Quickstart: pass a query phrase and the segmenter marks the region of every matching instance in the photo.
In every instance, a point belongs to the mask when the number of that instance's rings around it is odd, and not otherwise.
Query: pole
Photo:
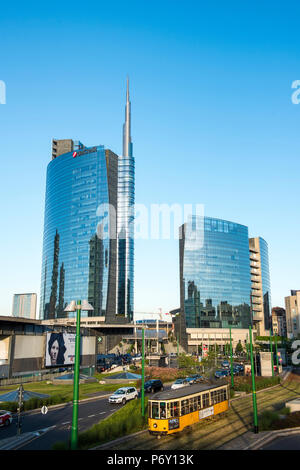
[[[232,389],[234,389],[234,385],[233,372],[233,362],[232,345],[231,330],[231,326],[229,329],[230,333],[230,354],[231,370],[231,385]]]
[[[179,335],[177,332],[177,358],[179,355]]]
[[[73,394],[73,412],[72,417],[71,440],[71,450],[76,450],[78,442],[78,410],[79,388],[79,382],[80,360],[80,328],[81,306],[81,300],[78,300],[77,303],[76,332],[75,347],[75,358],[74,371]]]
[[[145,408],[144,397],[144,364],[145,360],[144,355],[145,351],[144,336],[144,328],[143,326],[142,333],[142,377],[141,396],[141,405],[142,415],[144,418],[145,411],[144,406]]]
[[[17,434],[20,435],[21,433],[21,410],[23,403],[23,395],[24,391],[22,383],[19,387],[18,392],[18,397],[17,422]]]
[[[270,345],[271,359],[272,375],[273,378],[274,376],[274,369],[273,356],[272,341],[271,328],[270,330]]]
[[[251,369],[252,385],[252,393],[253,405],[254,425],[254,433],[258,433],[258,422],[257,412],[256,391],[255,381],[254,368],[253,353],[252,342],[252,330],[251,326],[249,326],[250,346]]]

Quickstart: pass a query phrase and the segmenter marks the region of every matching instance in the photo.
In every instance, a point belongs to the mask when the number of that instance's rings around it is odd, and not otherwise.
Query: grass
[[[281,380],[279,376],[274,376],[276,377],[255,377],[255,379],[256,391],[260,390],[280,384]],[[251,377],[244,377],[240,376],[242,377],[235,377],[234,380],[234,387],[235,391],[244,391],[248,393],[252,393],[252,381]]]
[[[119,410],[112,415],[96,424],[86,431],[78,435],[78,449],[88,449],[99,445],[125,435],[134,433],[147,427],[147,397],[145,400],[145,416],[142,418],[141,411],[141,399],[133,400],[129,402]],[[58,442],[53,446],[53,450],[68,450],[68,443],[64,442]]]

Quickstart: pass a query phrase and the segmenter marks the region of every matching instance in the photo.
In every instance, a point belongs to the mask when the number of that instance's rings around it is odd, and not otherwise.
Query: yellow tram
[[[159,392],[148,400],[148,419],[149,433],[158,436],[175,433],[181,431],[186,427],[194,424],[205,418],[225,412],[229,406],[229,388],[227,384],[197,384],[174,390]]]

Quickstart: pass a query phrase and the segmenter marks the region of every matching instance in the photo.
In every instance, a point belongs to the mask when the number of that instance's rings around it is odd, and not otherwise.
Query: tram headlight
[[[157,428],[157,424],[155,422],[153,425],[153,428]]]

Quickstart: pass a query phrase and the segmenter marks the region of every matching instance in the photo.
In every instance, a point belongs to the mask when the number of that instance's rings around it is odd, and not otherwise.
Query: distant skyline
[[[77,138],[89,146],[101,144],[120,155],[122,151],[122,133],[126,77],[130,78],[132,124],[131,129],[136,165],[136,204],[203,204],[206,216],[230,220],[248,226],[250,237],[260,236],[266,240],[269,248],[272,306],[284,306],[284,298],[293,289],[300,289],[299,262],[300,223],[297,216],[300,192],[300,106],[292,102],[293,82],[300,79],[299,62],[300,41],[298,20],[299,6],[278,1],[226,2],[217,1],[212,5],[203,5],[195,1],[168,1],[143,4],[134,0],[128,4],[118,1],[113,3],[91,2],[87,5],[53,0],[50,5],[33,2],[2,5],[0,27],[2,40],[0,78],[6,89],[6,104],[0,104],[0,152],[2,169],[1,200],[2,229],[0,236],[1,254],[0,315],[11,315],[13,293],[37,291],[39,304],[46,168],[51,158],[51,139]],[[179,240],[135,240],[135,312],[167,311],[179,307]]]

